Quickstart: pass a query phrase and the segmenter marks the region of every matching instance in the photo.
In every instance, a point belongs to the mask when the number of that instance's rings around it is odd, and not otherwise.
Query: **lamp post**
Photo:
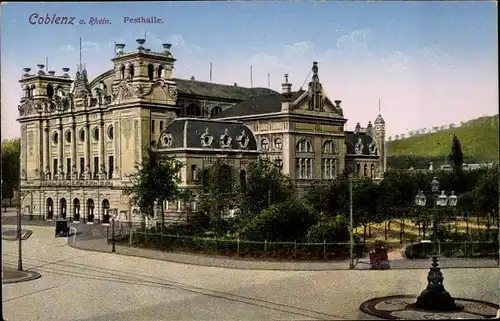
[[[440,195],[438,195],[439,187],[439,183],[435,177],[431,183],[431,190],[434,198],[433,207],[433,250],[432,263],[427,277],[428,283],[427,288],[421,292],[420,296],[417,298],[416,307],[427,310],[445,311],[449,311],[457,309],[455,301],[445,289],[443,284],[444,278],[439,266],[438,252],[437,248],[438,236],[438,225],[439,221],[437,217],[437,212],[448,206],[455,207],[457,204],[458,197],[452,191],[450,196],[447,196],[443,190]],[[423,191],[419,191],[415,198],[416,205],[423,207],[426,205],[427,198]]]
[[[21,216],[22,204],[24,200],[24,199],[29,193],[29,191],[22,191],[20,188],[20,200],[18,205],[17,216],[17,228],[18,248],[18,271],[22,271],[23,270],[22,265],[22,235]],[[22,184],[19,185],[22,186]]]
[[[349,225],[350,235],[350,258],[349,269],[354,269],[354,260],[353,256],[354,242],[354,232],[353,227],[354,229],[353,222],[353,194],[352,177],[353,176],[349,175],[349,194],[350,214],[350,221]]]
[[[116,252],[115,243],[115,225],[116,211],[113,211],[112,220],[112,252]]]

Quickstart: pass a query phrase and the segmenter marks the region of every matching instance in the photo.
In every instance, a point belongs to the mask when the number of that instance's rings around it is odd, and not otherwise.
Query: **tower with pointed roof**
[[[382,177],[387,168],[386,158],[387,158],[386,135],[385,121],[380,113],[379,113],[374,123],[374,128],[373,132],[375,141],[378,147],[379,155],[379,176]]]

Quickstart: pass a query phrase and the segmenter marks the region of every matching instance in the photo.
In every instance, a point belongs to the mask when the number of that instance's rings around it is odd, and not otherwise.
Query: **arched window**
[[[201,116],[201,110],[199,106],[193,103],[189,105],[188,106],[186,110],[186,116],[190,116],[197,117]]]
[[[222,112],[222,108],[218,106],[216,106],[212,108],[211,113],[210,113],[212,118]]]
[[[152,64],[148,64],[148,76],[150,81],[153,81],[154,75],[154,66]]]
[[[364,171],[363,176],[366,177],[368,176],[368,166],[366,163],[364,166]]]
[[[30,89],[30,97],[33,97],[35,95],[35,91],[36,87],[35,85],[32,85]]]
[[[54,91],[53,86],[49,84],[48,86],[47,84],[47,95],[49,99],[52,99],[54,95]]]
[[[129,78],[133,78],[134,76],[134,66],[132,63],[129,67]]]
[[[232,184],[233,176],[232,170],[230,166],[224,164],[219,167],[218,172],[217,182],[223,192],[229,192],[229,188],[230,190],[234,184]]]
[[[329,140],[325,142],[323,146],[323,152],[326,153],[336,153],[336,145],[334,141],[330,140]]]
[[[244,190],[246,189],[247,175],[247,174],[245,170],[241,170],[240,173],[240,187]]]
[[[204,169],[201,175],[203,191],[205,192],[209,192],[210,190],[210,172],[208,169]]]
[[[121,67],[121,74],[120,72],[121,76],[121,79],[124,79],[125,77],[125,67],[123,64]]]
[[[356,175],[359,176],[361,172],[361,166],[358,162],[356,170]]]
[[[164,68],[163,66],[159,66],[158,68],[157,75],[158,78],[163,78],[164,76]]]
[[[309,140],[304,138],[305,139],[301,139],[298,143],[298,151],[301,152],[306,152],[308,153],[313,151],[312,149],[312,145],[310,141]]]
[[[370,169],[370,177],[373,178],[374,178],[375,169],[375,165],[373,164],[371,164]]]
[[[66,218],[67,210],[67,203],[65,198],[61,198],[60,201],[60,216],[63,220],[64,219]]]
[[[80,219],[80,202],[78,198],[75,198],[73,201],[73,220],[75,221],[79,221]]]
[[[88,199],[87,202],[87,222],[89,223],[93,223],[94,219],[94,203],[93,199]]]
[[[53,219],[53,215],[54,205],[52,198],[48,198],[46,201],[46,219],[51,220]]]

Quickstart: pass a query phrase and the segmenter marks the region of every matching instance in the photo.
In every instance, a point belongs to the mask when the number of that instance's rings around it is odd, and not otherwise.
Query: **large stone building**
[[[125,53],[123,44],[118,44],[116,56],[112,60],[114,67],[89,82],[86,69],[80,64],[73,80],[68,73],[70,68],[63,68],[63,75],[56,75],[54,71],[46,71],[44,65],[38,65],[38,70],[32,74],[30,68],[25,68],[20,82],[24,92],[19,109],[21,129],[21,189],[28,192],[21,202],[24,214],[38,215],[47,219],[65,218],[88,223],[99,222],[108,223],[110,209],[115,209],[119,220],[141,220],[140,216],[121,190],[129,183],[136,164],[150,148],[175,156],[185,164],[180,175],[184,187],[199,187],[198,174],[218,160],[222,160],[240,174],[240,179],[246,179],[246,165],[264,155],[274,159],[283,172],[291,177],[301,189],[315,181],[333,179],[345,169],[365,177],[379,178],[386,168],[385,142],[385,123],[380,115],[364,129],[358,124],[353,132],[343,130],[346,122],[339,100],[331,101],[324,92],[318,76],[318,64],[314,62],[312,68],[312,79],[307,88],[293,91],[286,74],[281,93],[265,88],[246,88],[235,85],[227,85],[173,78],[174,59],[169,44],[165,44],[162,52],[155,52],[144,47],[145,40],[137,39],[138,49]],[[183,217],[181,201],[165,204],[170,219],[175,220]]]

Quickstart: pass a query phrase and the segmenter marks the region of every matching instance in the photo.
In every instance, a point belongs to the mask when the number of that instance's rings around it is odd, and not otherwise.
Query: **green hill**
[[[452,140],[454,134],[460,139],[465,162],[492,162],[498,160],[498,139],[499,133],[498,123],[499,115],[494,115],[470,120],[459,127],[443,130],[433,133],[419,135],[390,142],[388,142],[388,163],[389,167],[404,167],[420,165],[433,161],[440,163],[446,162],[447,157],[451,150]],[[400,161],[403,159],[407,161]]]

